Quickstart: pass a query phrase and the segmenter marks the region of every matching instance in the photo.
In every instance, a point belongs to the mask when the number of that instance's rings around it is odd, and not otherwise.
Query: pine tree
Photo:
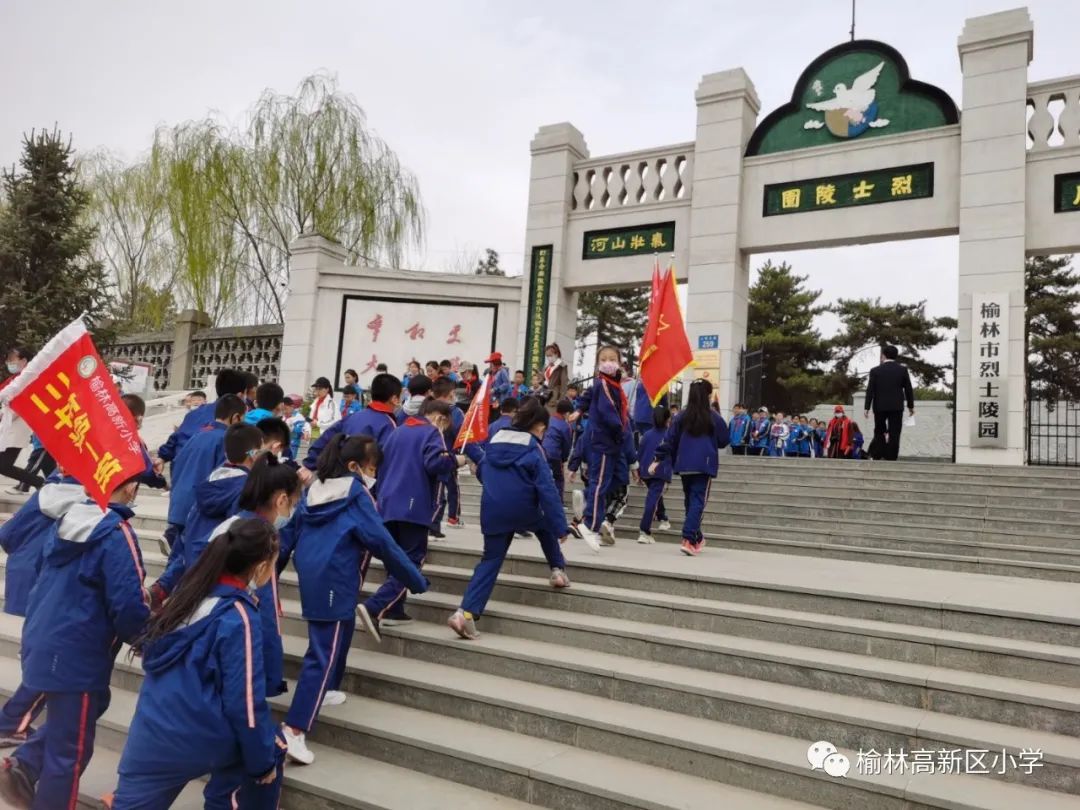
[[[827,309],[818,302],[820,291],[805,289],[807,277],[795,275],[787,262],[775,267],[770,260],[760,268],[758,277],[749,292],[747,349],[751,350],[762,349],[764,354],[762,393],[762,402],[772,409],[798,413],[812,408],[822,397],[824,376],[820,366],[828,360],[828,350],[819,332],[813,326],[813,319]]]
[[[590,339],[595,340],[597,347],[609,344],[618,347],[632,367],[636,365],[636,354],[647,324],[650,290],[648,286],[614,290],[591,291],[582,293],[578,300],[578,317],[576,335],[579,344]]]
[[[478,260],[474,273],[477,275],[498,276],[502,277],[506,276],[505,270],[501,269],[499,254],[493,249],[487,247],[484,258]]]
[[[925,312],[926,302],[886,304],[877,299],[841,299],[829,309],[841,319],[843,330],[827,342],[834,362],[828,383],[828,392],[835,399],[846,402],[861,388],[863,375],[856,373],[852,367],[859,356],[868,351],[873,353],[872,362],[877,363],[878,347],[887,344],[896,345],[900,352],[900,361],[908,367],[916,383],[928,388],[942,384],[951,365],[936,364],[924,359],[923,354],[948,338],[944,331],[957,328],[957,321],[950,317],[931,318]]]
[[[1052,257],[1036,256],[1026,260],[1026,306],[1027,310],[1028,378],[1032,398],[1056,404],[1060,400],[1080,401],[1080,321],[1077,314],[1080,303],[1080,276],[1071,267],[1072,256]]]
[[[73,152],[70,141],[64,141],[58,131],[33,133],[25,137],[19,169],[5,170],[2,175],[3,204],[0,208],[0,333],[10,346],[20,342],[36,348],[84,311],[90,325],[107,316],[109,307],[108,285],[102,264],[92,258],[91,247],[96,233],[84,222],[89,196],[78,182],[72,160]]]

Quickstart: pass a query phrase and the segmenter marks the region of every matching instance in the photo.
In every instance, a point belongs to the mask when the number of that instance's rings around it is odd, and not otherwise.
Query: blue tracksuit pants
[[[585,495],[584,524],[593,531],[598,533],[604,520],[608,493],[612,485],[613,477],[621,450],[617,449],[605,453],[593,450],[590,451],[588,461],[588,480]]]
[[[681,479],[684,493],[685,517],[682,535],[683,539],[688,540],[696,545],[702,541],[703,536],[700,530],[704,511],[710,492],[712,479],[708,474],[701,473],[697,474],[682,474]]]
[[[391,574],[387,573],[386,579],[378,589],[364,604],[370,615],[378,619],[403,615],[408,588]],[[421,571],[427,552],[429,526],[399,521],[387,521],[386,526],[387,530],[410,559]]]
[[[279,807],[285,756],[285,743],[279,729],[277,737],[276,779],[268,785],[259,785],[245,773],[241,764],[213,772],[204,791],[204,810],[275,810]],[[175,773],[133,774],[121,773],[112,804],[113,810],[168,810],[187,783],[204,775],[179,770]]]
[[[667,514],[663,499],[663,495],[668,483],[660,479],[645,479],[647,490],[646,499],[639,528],[640,531],[646,534],[651,534],[653,520],[667,521]]]
[[[558,492],[560,497],[564,495],[565,487],[565,478],[563,465],[561,461],[548,459],[548,463]]]
[[[461,605],[463,610],[479,617],[483,612],[495,586],[498,574],[515,535],[514,532],[484,535],[484,549],[481,561],[477,565],[465,591]],[[532,529],[539,541],[549,567],[565,569],[565,562],[558,539],[548,529]]]
[[[30,689],[21,683],[16,690],[0,709],[0,735],[27,734],[34,721],[45,708],[45,693]]]
[[[431,526],[432,530],[440,530],[444,516],[452,519],[460,518],[460,491],[458,479],[458,472],[456,468],[441,488],[439,506]]]
[[[93,754],[97,719],[107,710],[111,693],[107,690],[83,692],[49,692],[44,696],[49,719],[13,755],[25,769],[32,782],[36,781],[36,791],[31,810],[74,810],[78,806],[80,777]]]
[[[349,619],[336,621],[308,621],[309,645],[305,654],[289,711],[285,719],[286,725],[309,732],[318,716],[326,691],[332,688],[336,671],[344,672],[343,663],[347,657],[355,626],[355,611]]]

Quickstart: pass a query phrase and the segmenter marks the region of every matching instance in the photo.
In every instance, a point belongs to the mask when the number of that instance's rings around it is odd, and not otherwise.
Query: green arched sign
[[[890,46],[873,40],[857,40],[834,47],[814,60],[799,77],[790,101],[768,115],[756,128],[747,146],[746,155],[766,154],[956,124],[960,118],[955,103],[941,88],[911,79],[904,58]]]

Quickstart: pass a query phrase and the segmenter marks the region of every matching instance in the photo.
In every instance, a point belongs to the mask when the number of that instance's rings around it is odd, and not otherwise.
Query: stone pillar
[[[963,79],[960,167],[959,259],[959,319],[957,377],[956,461],[960,463],[1020,465],[1025,462],[1026,359],[1024,351],[1025,317],[1024,294],[1026,167],[1027,67],[1032,58],[1033,25],[1025,8],[967,19],[958,43]],[[973,386],[981,385],[972,360],[972,294],[1008,292],[1010,299],[1007,379],[1000,381],[1005,392],[1007,447],[1000,448],[972,447],[972,426],[979,418],[972,410]]]
[[[531,160],[523,278],[517,344],[511,348],[500,347],[513,368],[523,368],[528,318],[529,284],[533,246],[551,244],[553,248],[546,343],[559,343],[565,361],[573,368],[577,311],[577,294],[563,289],[566,272],[566,255],[576,247],[565,244],[568,218],[571,211],[574,163],[590,156],[582,133],[568,122],[540,127],[530,146]]]
[[[742,190],[742,160],[746,145],[753,131],[760,103],[752,83],[746,73],[740,68],[704,76],[696,92],[697,124],[694,158],[689,251],[687,328],[692,348],[697,348],[699,335],[718,335],[720,352],[719,402],[725,414],[734,403],[738,393],[737,369],[740,351],[746,342],[748,296],[748,261],[738,245],[739,208]]]
[[[211,316],[199,310],[189,309],[179,313],[176,319],[170,370],[170,389],[180,390],[189,388],[193,362],[193,344],[195,333],[212,325]],[[207,392],[209,397],[213,398],[213,392]]]
[[[302,234],[290,245],[290,290],[286,306],[279,375],[279,382],[287,392],[306,392],[315,377],[325,372],[327,358],[315,358],[316,326],[318,317],[319,281],[321,271],[340,269],[348,254],[340,245],[316,234]],[[340,319],[340,313],[322,313],[322,315]]]

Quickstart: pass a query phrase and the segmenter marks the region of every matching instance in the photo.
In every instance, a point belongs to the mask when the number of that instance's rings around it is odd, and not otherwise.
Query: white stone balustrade
[[[1072,146],[1080,146],[1080,75],[1066,77],[1033,83],[1028,85],[1028,107],[1030,114],[1028,121],[1029,150],[1036,151]]]
[[[571,210],[575,213],[640,206],[676,201],[689,201],[691,195],[694,143],[688,143],[655,149],[589,159],[575,163],[571,193]]]

